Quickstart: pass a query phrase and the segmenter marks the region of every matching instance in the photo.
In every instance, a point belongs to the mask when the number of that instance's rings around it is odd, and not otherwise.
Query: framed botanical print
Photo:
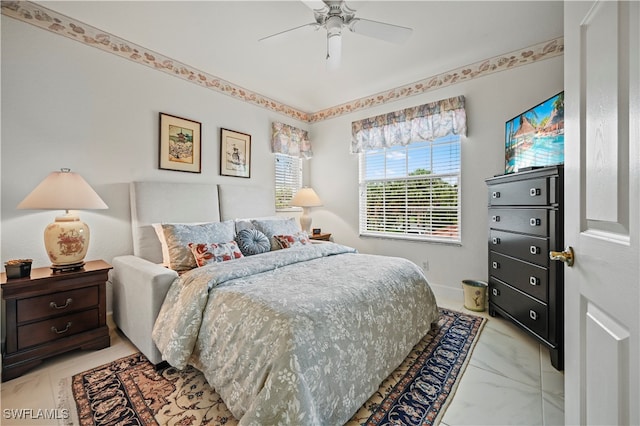
[[[160,145],[159,168],[162,169],[197,173],[201,173],[201,123],[172,115],[160,113]]]
[[[220,175],[249,178],[251,165],[251,135],[222,128],[221,129],[221,144],[220,167]]]

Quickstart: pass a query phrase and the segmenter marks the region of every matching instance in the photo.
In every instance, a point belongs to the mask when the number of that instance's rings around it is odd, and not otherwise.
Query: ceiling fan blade
[[[320,0],[301,0],[305,5],[315,12],[321,13],[325,13],[329,11],[329,7],[324,1]]]
[[[260,41],[258,42],[267,40],[281,36],[287,33],[288,33],[304,28],[311,28],[315,30],[317,30],[321,27],[318,23],[314,22],[312,23],[306,24],[296,27],[279,32],[262,38],[257,41]]]
[[[350,31],[363,35],[399,44],[407,40],[410,36],[412,32],[411,28],[366,19],[358,18],[354,18],[347,24]]]

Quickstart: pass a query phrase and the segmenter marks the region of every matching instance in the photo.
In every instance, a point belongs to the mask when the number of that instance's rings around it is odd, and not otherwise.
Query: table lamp
[[[310,228],[312,220],[308,213],[309,206],[310,207],[322,206],[322,202],[314,190],[309,187],[302,187],[293,198],[290,203],[291,206],[303,207],[303,213],[300,218],[300,223],[303,231],[310,233]]]
[[[55,222],[48,225],[44,232],[44,240],[47,253],[52,263],[51,268],[56,272],[83,268],[84,258],[89,247],[90,234],[88,226],[80,220],[77,215],[69,210],[88,209],[108,209],[107,205],[81,176],[72,172],[67,167],[58,172],[51,172],[16,208],[21,209],[66,210],[66,215],[55,217]]]

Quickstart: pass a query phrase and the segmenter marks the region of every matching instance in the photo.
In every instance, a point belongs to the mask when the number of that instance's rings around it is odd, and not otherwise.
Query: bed
[[[353,249],[336,243],[299,244],[220,262],[210,260],[179,274],[163,265],[163,249],[152,224],[193,223],[225,229],[227,223],[232,223],[236,233],[242,224],[267,231],[265,226],[292,226],[286,219],[274,215],[272,191],[250,186],[139,182],[131,184],[131,203],[135,255],[115,257],[113,261],[114,319],[118,326],[152,363],[166,361],[179,369],[191,364],[202,372],[241,424],[344,424],[378,388],[380,383],[403,361],[413,347],[429,330],[438,315],[435,299],[421,270],[411,262],[401,258],[360,254]],[[275,235],[267,235],[273,245]]]

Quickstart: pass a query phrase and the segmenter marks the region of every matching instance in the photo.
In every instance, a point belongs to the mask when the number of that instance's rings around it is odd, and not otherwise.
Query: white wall
[[[487,252],[487,192],[484,179],[504,172],[504,126],[506,121],[551,96],[563,90],[563,57],[548,60],[490,75],[385,105],[312,125],[311,137],[314,144],[314,156],[310,172],[311,183],[325,204],[322,208],[313,208],[313,226],[332,233],[335,241],[355,247],[361,252],[406,257],[422,267],[428,262],[428,268],[425,272],[432,285],[440,292],[445,291],[454,296],[461,292],[461,281],[466,278],[486,280],[488,275]],[[358,236],[358,156],[349,153],[352,121],[458,95],[465,95],[468,131],[467,138],[463,138],[461,195],[462,211],[462,245],[458,246],[400,240],[393,240]]]
[[[91,228],[91,242],[87,259],[101,258],[109,262],[115,256],[132,252],[128,191],[128,182],[136,180],[230,183],[242,185],[271,185],[274,180],[274,163],[270,148],[271,121],[280,121],[307,129],[308,125],[139,65],[23,23],[2,16],[2,214],[1,259],[34,258],[34,268],[51,264],[45,252],[42,234],[46,226],[61,212],[17,210],[15,206],[50,172],[67,166],[80,174],[89,182],[109,206],[109,210],[81,211],[80,216]],[[185,117],[202,123],[202,174],[158,170],[159,112]],[[250,179],[219,176],[219,133],[221,127],[252,134],[252,163]]]
[[[42,231],[58,212],[16,211],[15,207],[49,172],[66,166],[82,175],[108,204],[109,210],[80,212],[81,217],[92,228],[91,245],[86,259],[102,258],[109,262],[115,256],[132,252],[128,192],[128,182],[136,180],[231,183],[253,185],[267,185],[273,182],[273,157],[269,149],[270,124],[275,120],[311,130],[315,156],[307,164],[310,182],[322,198],[325,206],[312,209],[313,226],[333,233],[336,242],[352,245],[363,252],[403,256],[421,265],[428,260],[427,275],[432,283],[445,289],[459,289],[462,278],[486,278],[486,178],[501,172],[503,167],[504,122],[515,115],[563,89],[562,56],[502,72],[415,97],[311,125],[305,124],[200,87],[3,16],[2,31],[1,247],[0,260],[27,256],[34,259],[34,267],[50,265],[42,240]],[[460,94],[467,96],[468,138],[463,142],[462,219],[462,247],[358,237],[358,160],[349,151],[351,121]],[[158,115],[160,111],[202,122],[202,174],[158,170]],[[219,131],[221,127],[252,134],[252,167],[250,180],[219,176]]]

